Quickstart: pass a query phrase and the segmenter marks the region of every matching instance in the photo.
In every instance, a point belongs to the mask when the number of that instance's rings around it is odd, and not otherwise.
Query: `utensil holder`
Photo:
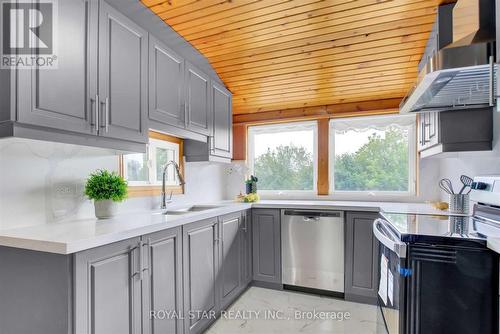
[[[470,199],[469,194],[450,194],[449,197],[449,211],[452,213],[464,214],[468,214],[469,212],[469,201]]]

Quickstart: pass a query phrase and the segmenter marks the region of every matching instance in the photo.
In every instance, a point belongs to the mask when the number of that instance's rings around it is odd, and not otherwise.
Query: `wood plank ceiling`
[[[417,64],[421,57],[434,20],[437,7],[443,0],[213,0],[140,0],[202,53],[207,58],[233,95],[234,116],[291,109],[304,111],[310,107],[322,106],[322,110],[335,110],[335,105],[352,105],[355,112],[357,103],[370,100],[375,110],[379,101],[387,108],[387,101],[400,101],[417,77]]]

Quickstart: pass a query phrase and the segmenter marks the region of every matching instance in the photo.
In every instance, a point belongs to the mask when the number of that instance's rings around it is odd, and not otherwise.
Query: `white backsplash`
[[[9,228],[59,222],[67,220],[93,218],[93,205],[83,194],[83,187],[88,174],[97,169],[118,170],[119,163],[117,152],[110,150],[63,144],[14,138],[0,140],[0,228]],[[185,168],[186,178],[185,195],[174,196],[174,206],[196,202],[211,202],[225,199],[225,165],[204,163],[186,163]],[[156,197],[146,197],[144,198],[130,198],[118,206],[121,213],[158,208],[160,199]]]

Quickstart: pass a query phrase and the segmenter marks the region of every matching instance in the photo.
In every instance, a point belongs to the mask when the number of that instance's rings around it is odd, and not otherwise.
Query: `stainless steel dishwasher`
[[[343,211],[293,210],[286,209],[281,211],[282,220],[282,276],[284,285],[343,293],[344,289],[344,215]]]

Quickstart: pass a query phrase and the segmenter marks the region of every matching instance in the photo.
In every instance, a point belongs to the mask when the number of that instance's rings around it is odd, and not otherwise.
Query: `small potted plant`
[[[124,200],[127,196],[127,182],[120,176],[114,172],[110,172],[106,170],[98,170],[91,174],[87,180],[85,187],[85,195],[90,199],[94,200],[95,212],[96,217],[99,219],[111,218],[115,215],[117,210],[116,203]]]

